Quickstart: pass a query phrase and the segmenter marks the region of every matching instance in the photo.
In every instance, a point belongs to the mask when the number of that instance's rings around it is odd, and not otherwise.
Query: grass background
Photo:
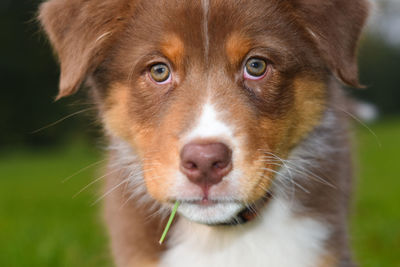
[[[107,245],[107,239],[102,223],[100,210],[101,204],[91,205],[99,196],[99,184],[94,185],[73,199],[73,195],[95,178],[100,176],[97,166],[86,170],[72,177],[66,182],[61,182],[66,178],[82,168],[100,160],[101,152],[78,139],[54,150],[36,152],[23,150],[0,152],[0,266],[12,267],[31,266],[90,266],[103,267],[112,265]],[[356,128],[358,145],[359,176],[351,226],[353,247],[360,266],[400,266],[400,178],[399,174],[400,168],[399,152],[400,148],[400,117],[384,120],[370,126],[378,137],[381,147],[373,135],[363,127]]]

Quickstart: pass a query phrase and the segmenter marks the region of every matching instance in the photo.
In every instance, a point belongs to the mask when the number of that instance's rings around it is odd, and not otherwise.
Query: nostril
[[[184,165],[183,167],[189,170],[194,170],[198,169],[198,166],[193,162],[188,161],[190,162],[186,162],[182,165]]]
[[[220,168],[220,162],[215,162],[212,164],[212,168],[216,169]]]
[[[222,169],[226,167],[229,163],[230,162],[227,162],[217,161],[213,163],[212,166],[213,169]]]

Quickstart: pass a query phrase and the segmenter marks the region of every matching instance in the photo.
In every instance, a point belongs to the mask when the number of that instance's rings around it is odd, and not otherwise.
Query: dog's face
[[[105,128],[110,135],[129,144],[138,155],[148,193],[159,202],[170,204],[177,200],[181,202],[180,213],[189,219],[202,223],[222,223],[230,220],[247,205],[263,198],[270,189],[282,158],[286,158],[295,147],[317,125],[323,114],[329,96],[326,86],[332,74],[348,84],[357,85],[357,71],[354,61],[355,44],[366,14],[351,14],[365,5],[363,0],[348,4],[345,0],[322,4],[317,1],[296,0],[290,1],[261,0],[231,1],[99,1],[75,1],[53,0],[42,6],[41,19],[60,57],[62,72],[60,97],[74,92],[85,77],[90,76]],[[57,12],[67,13],[64,17]],[[347,28],[349,22],[355,23]]]

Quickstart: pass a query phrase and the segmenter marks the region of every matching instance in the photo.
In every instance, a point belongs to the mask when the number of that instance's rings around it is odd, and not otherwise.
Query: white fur
[[[203,14],[203,22],[204,48],[204,53],[207,64],[208,63],[209,47],[209,35],[208,26],[209,8],[209,0],[202,0]]]
[[[245,266],[256,267],[316,267],[324,254],[323,244],[329,234],[329,228],[319,221],[294,215],[291,208],[287,202],[274,199],[261,215],[260,219],[243,225],[223,227],[211,227],[192,223],[184,219],[179,220],[171,233],[170,248],[162,257],[159,267],[222,267],[226,266],[233,267],[241,267]]]
[[[129,187],[127,188],[131,194],[130,200],[132,198],[137,198],[139,202],[146,203],[153,202],[152,199],[148,193],[144,180],[143,175],[144,172],[149,171],[150,167],[147,169],[143,170],[138,157],[135,152],[132,148],[129,143],[119,138],[112,138],[110,146],[108,148],[109,150],[114,152],[116,157],[115,157],[110,166],[113,170],[108,174],[119,175],[125,179],[121,181],[116,181],[119,183],[124,183],[121,186]],[[160,208],[158,204],[156,208]],[[116,169],[117,173],[114,173]]]
[[[191,220],[191,221],[206,224],[211,224],[218,223],[227,222],[231,221],[233,216],[240,212],[244,207],[244,205],[240,203],[232,201],[228,201],[226,202],[221,202],[208,206],[202,206],[190,203],[185,202],[181,204],[179,210],[179,214],[183,215]]]
[[[202,111],[197,123],[193,129],[189,132],[187,136],[183,139],[185,144],[191,141],[198,139],[217,138],[229,142],[231,145],[234,141],[234,130],[231,126],[224,122],[220,119],[221,113],[217,111],[211,103],[207,102],[202,106]]]

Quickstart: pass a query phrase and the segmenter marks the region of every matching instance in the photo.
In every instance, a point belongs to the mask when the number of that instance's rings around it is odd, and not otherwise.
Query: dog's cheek
[[[148,192],[152,197],[160,202],[164,202],[168,201],[171,194],[170,190],[173,186],[175,182],[177,170],[179,169],[179,155],[176,141],[170,136],[163,132],[163,128],[151,129],[151,128],[137,134],[136,139],[136,144],[141,151],[143,177],[145,181]]]
[[[263,197],[270,188],[282,163],[278,158],[286,159],[294,148],[307,136],[320,121],[326,107],[326,99],[327,95],[325,83],[320,80],[305,76],[295,78],[293,83],[294,93],[293,103],[290,110],[278,118],[273,119],[266,117],[247,119],[246,120],[252,122],[245,127],[246,131],[244,135],[248,136],[247,149],[247,155],[244,159],[243,163],[239,167],[244,170],[244,174],[241,178],[240,183],[241,191],[245,194],[246,201],[251,202]]]
[[[248,156],[245,157],[240,168],[244,170],[244,175],[241,177],[240,186],[245,196],[247,202],[252,202],[257,200],[264,196],[271,186],[276,172],[278,169],[275,160],[271,160],[272,155],[280,155],[280,157],[284,157],[281,150],[281,144],[287,140],[287,126],[285,120],[281,119],[272,119],[264,117],[265,118],[258,118],[253,125],[247,125],[246,134],[244,135],[248,136],[248,140],[246,144]]]
[[[142,170],[138,170],[146,184],[147,190],[152,197],[160,201],[166,201],[169,185],[173,182],[171,173],[173,172],[172,167],[177,165],[176,158],[177,158],[176,151],[172,148],[176,147],[174,140],[170,138],[165,134],[162,129],[156,129],[151,125],[143,125],[138,117],[142,114],[133,114],[132,110],[133,98],[130,87],[120,84],[114,84],[109,88],[107,97],[101,107],[103,124],[108,135],[119,138],[129,143],[141,161]],[[167,139],[160,138],[166,135]],[[163,154],[163,157],[158,156]]]
[[[135,133],[138,127],[130,114],[130,110],[129,106],[132,101],[129,87],[127,87],[121,84],[113,84],[109,89],[108,95],[101,105],[102,119],[103,124],[107,134],[112,136],[116,136],[132,144],[132,139],[134,139],[133,133]]]
[[[143,164],[144,177],[148,191],[152,197],[161,202],[171,201],[171,196],[176,195],[173,191],[176,185],[183,176],[179,175],[180,157],[180,151],[183,145],[181,142],[182,133],[184,133],[194,115],[193,114],[197,108],[184,101],[184,98],[177,98],[164,110],[162,115],[159,114],[157,122],[152,125],[147,125],[146,128],[135,133],[135,142],[141,152],[141,157],[143,160]]]
[[[294,125],[294,129],[290,139],[288,150],[295,146],[310,133],[315,126],[319,124],[326,108],[327,96],[327,85],[323,81],[311,77],[303,76],[294,80],[295,97],[295,101],[291,124]]]

